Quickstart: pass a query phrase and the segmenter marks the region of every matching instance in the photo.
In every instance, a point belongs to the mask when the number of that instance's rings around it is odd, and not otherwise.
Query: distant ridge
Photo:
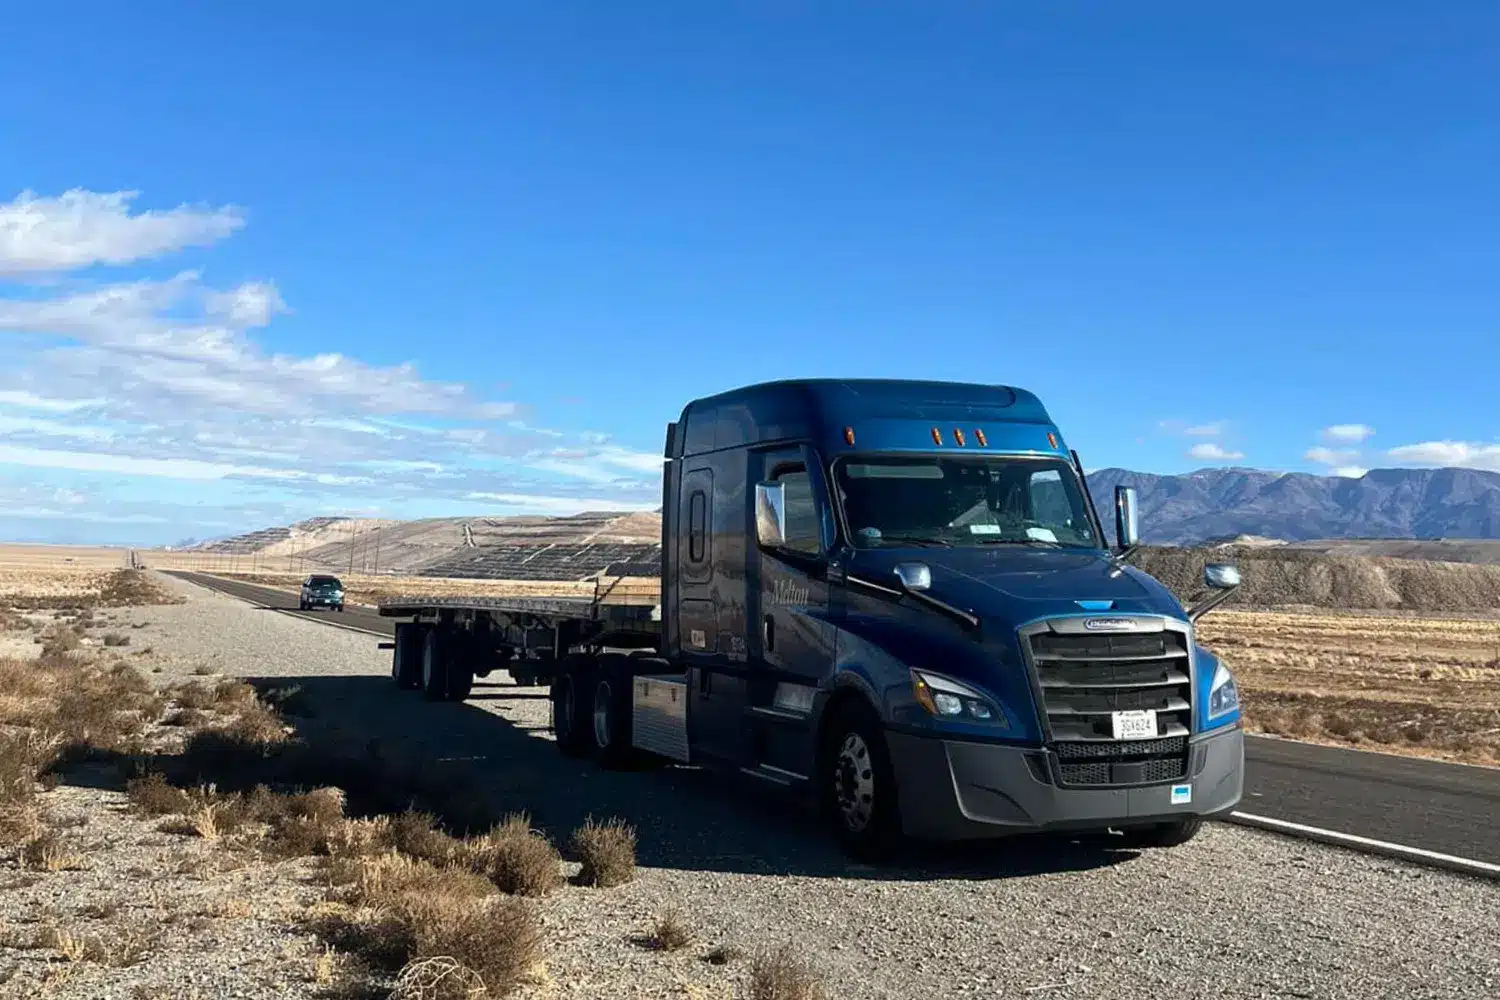
[[[1183,475],[1164,476],[1107,467],[1089,475],[1090,491],[1110,531],[1115,485],[1135,486],[1140,499],[1142,539],[1153,544],[1190,545],[1247,535],[1294,542],[1335,539],[1500,539],[1500,473],[1463,469],[1375,469],[1356,479],[1298,473],[1280,473],[1242,468],[1203,469]]]

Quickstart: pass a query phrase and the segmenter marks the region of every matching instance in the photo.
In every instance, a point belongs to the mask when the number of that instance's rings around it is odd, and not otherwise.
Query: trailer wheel
[[[447,638],[440,627],[429,627],[424,630],[421,665],[421,685],[425,696],[430,700],[436,701],[445,699],[447,688],[447,677],[450,659]]]
[[[403,622],[395,625],[394,646],[392,661],[392,677],[399,690],[414,690],[422,686],[423,627],[418,623],[413,622],[409,623]]]
[[[444,696],[443,700],[462,703],[472,692],[475,675],[470,657],[461,654],[449,657],[446,672]]]
[[[1203,821],[1197,817],[1142,827],[1128,828],[1123,831],[1124,845],[1128,847],[1173,847],[1182,845],[1193,839],[1202,827]]]
[[[594,658],[579,654],[567,657],[559,666],[552,682],[550,692],[551,724],[560,752],[569,757],[585,757],[593,750],[594,742],[588,723],[594,675]]]
[[[625,655],[607,654],[599,658],[591,701],[592,734],[600,765],[607,769],[621,770],[630,768],[635,762],[636,756],[632,741],[633,705],[632,686],[633,680],[632,663]]]
[[[882,728],[873,711],[862,702],[850,702],[839,708],[826,727],[819,762],[818,784],[822,807],[835,836],[846,853],[859,860],[874,861],[887,858],[900,841],[896,782]]]

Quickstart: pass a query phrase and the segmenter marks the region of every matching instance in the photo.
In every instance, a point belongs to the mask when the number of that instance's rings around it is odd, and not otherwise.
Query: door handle
[[[763,646],[765,652],[770,652],[774,650],[775,629],[773,616],[769,615],[765,615],[763,619]]]

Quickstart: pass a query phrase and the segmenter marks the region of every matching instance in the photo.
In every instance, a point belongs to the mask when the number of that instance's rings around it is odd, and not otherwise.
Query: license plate
[[[1113,738],[1117,740],[1145,739],[1156,738],[1158,734],[1157,719],[1155,710],[1132,710],[1112,713]]]

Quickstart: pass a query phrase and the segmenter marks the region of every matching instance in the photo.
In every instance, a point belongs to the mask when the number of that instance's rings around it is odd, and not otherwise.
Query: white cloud
[[[100,193],[74,189],[54,198],[40,197],[28,189],[8,203],[0,203],[0,275],[23,275],[72,270],[97,264],[120,265],[192,246],[206,246],[225,238],[244,225],[244,212],[233,206],[213,208],[182,205],[166,211],[152,210],[131,214],[130,205],[139,193],[131,191]]]
[[[274,284],[263,282],[250,282],[228,292],[208,292],[205,296],[205,309],[209,315],[223,318],[232,326],[243,329],[265,327],[277,313],[289,311],[280,296]]]
[[[1388,458],[1397,464],[1406,465],[1467,468],[1500,472],[1500,444],[1485,444],[1444,440],[1419,443],[1392,448],[1386,453]]]
[[[1243,452],[1226,449],[1217,443],[1209,442],[1205,442],[1194,445],[1188,452],[1188,456],[1196,459],[1210,461],[1230,461],[1242,459],[1245,457]]]
[[[654,510],[660,501],[633,501],[610,498],[573,497],[515,493],[473,492],[464,496],[466,500],[495,504],[508,508],[515,508],[514,513],[569,514],[592,510]]]
[[[1362,478],[1369,470],[1358,466],[1342,466],[1331,469],[1331,474],[1336,477],[1347,478]]]
[[[1360,443],[1367,439],[1375,433],[1374,429],[1366,425],[1355,423],[1329,426],[1322,431],[1323,438],[1331,442],[1346,443]]]
[[[1175,436],[1196,437],[1219,437],[1226,431],[1227,421],[1220,420],[1194,425],[1178,419],[1167,419],[1158,421],[1158,429],[1164,432]]]
[[[99,398],[73,399],[57,399],[42,397],[24,390],[0,390],[0,405],[57,413],[66,413],[98,407],[104,404],[106,400]]]
[[[413,364],[375,365],[343,353],[287,354],[267,350],[259,331],[290,309],[270,279],[214,288],[194,269],[124,282],[70,285],[55,295],[49,286],[11,295],[0,285],[0,343],[12,364],[0,372],[0,472],[34,488],[23,496],[0,496],[0,508],[75,511],[80,520],[123,510],[149,518],[167,509],[178,538],[237,521],[241,529],[319,513],[394,502],[420,504],[429,515],[453,503],[493,502],[503,511],[562,512],[594,508],[653,509],[659,502],[661,456],[654,451],[636,451],[594,431],[570,432],[538,425],[514,402],[482,399],[469,385],[425,379]],[[87,227],[51,224],[46,237],[0,229],[0,273],[33,274],[127,258],[123,236],[107,254]],[[137,260],[185,244],[183,217],[176,243],[152,228],[129,230]],[[102,195],[72,200],[77,213],[112,211],[134,225],[126,204]],[[55,216],[64,200],[27,198],[25,213]]]
[[[1348,463],[1359,457],[1359,451],[1346,449],[1339,450],[1322,447],[1313,447],[1305,453],[1304,458],[1309,461],[1331,466],[1335,466]]]
[[[353,477],[297,470],[235,465],[180,458],[146,458],[121,455],[48,449],[0,443],[0,463],[30,467],[154,477],[185,480],[218,480],[233,476],[279,480],[307,479],[325,485],[347,485],[371,482],[367,477]]]

